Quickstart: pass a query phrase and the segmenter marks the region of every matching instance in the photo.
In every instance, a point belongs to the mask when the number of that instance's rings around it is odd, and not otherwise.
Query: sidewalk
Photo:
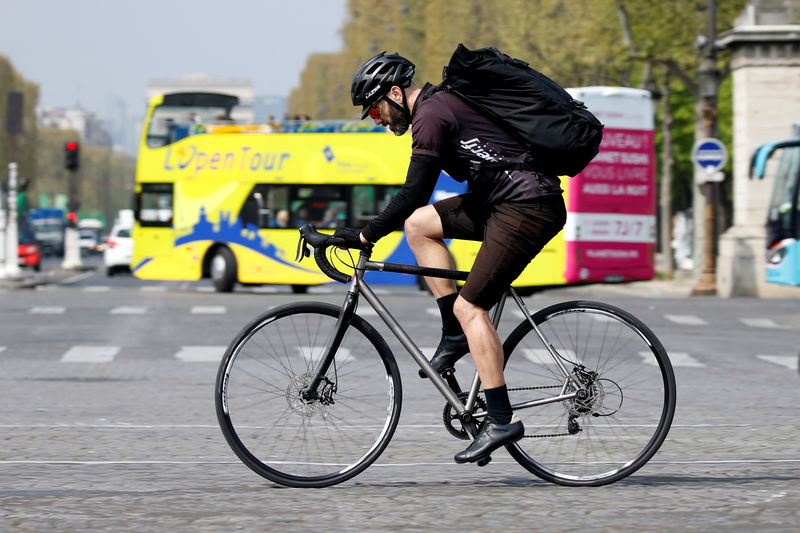
[[[685,298],[690,296],[697,281],[689,276],[681,276],[671,280],[661,280],[657,279],[646,281],[640,281],[621,283],[601,283],[551,288],[538,293],[534,297],[549,298],[570,299],[583,298],[600,300],[617,297],[644,298]]]
[[[34,289],[38,286],[62,282],[72,277],[80,275],[85,272],[95,270],[95,266],[83,266],[78,268],[67,270],[60,268],[61,267],[39,272],[23,269],[18,277],[11,279],[0,279],[0,291]]]

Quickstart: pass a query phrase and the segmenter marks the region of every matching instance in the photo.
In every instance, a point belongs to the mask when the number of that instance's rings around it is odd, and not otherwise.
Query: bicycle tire
[[[232,341],[221,362],[216,381],[215,400],[218,422],[230,447],[247,466],[263,477],[279,484],[295,487],[323,487],[340,483],[360,473],[379,457],[391,439],[399,421],[402,393],[399,371],[393,354],[380,334],[360,316],[354,316],[335,358],[326,375],[331,384],[330,404],[303,401],[300,394],[336,325],[341,308],[333,305],[313,302],[287,304],[264,313],[245,326]]]
[[[546,481],[569,486],[600,486],[617,481],[635,472],[653,457],[667,436],[674,415],[676,396],[676,386],[673,370],[665,349],[650,329],[634,316],[612,305],[588,301],[572,301],[554,305],[533,314],[533,321],[560,355],[567,372],[592,382],[589,398],[582,400],[574,399],[514,411],[526,425],[526,437],[506,447],[513,458],[529,471]],[[558,394],[565,386],[566,378],[526,319],[509,336],[504,344],[506,363],[505,374],[512,404]],[[597,373],[593,378],[578,368]],[[567,384],[565,390],[571,392],[576,389]]]

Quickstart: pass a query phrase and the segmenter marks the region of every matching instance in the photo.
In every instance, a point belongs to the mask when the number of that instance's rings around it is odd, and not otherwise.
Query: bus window
[[[401,186],[363,185],[352,186],[351,217],[353,227],[362,228],[387,206],[391,200],[400,190]]]
[[[291,223],[292,227],[299,227],[307,223],[311,223],[321,228],[333,228],[347,225],[346,215],[348,202],[347,197],[348,187],[342,186],[319,186],[309,187],[299,186],[294,188],[294,192],[290,207]]]
[[[283,228],[292,227],[288,225],[289,186],[281,185],[274,186],[263,184],[257,184],[252,190],[244,202],[239,215],[244,226],[252,225],[258,228]]]
[[[171,227],[173,218],[173,184],[169,183],[143,183],[141,186],[141,191],[137,196],[136,207],[137,205],[136,214],[141,226],[162,227]]]

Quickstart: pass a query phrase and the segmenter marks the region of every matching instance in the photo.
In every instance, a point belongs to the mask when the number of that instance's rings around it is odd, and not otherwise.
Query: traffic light
[[[70,171],[77,171],[79,167],[79,144],[76,142],[70,141],[65,143],[65,168]]]

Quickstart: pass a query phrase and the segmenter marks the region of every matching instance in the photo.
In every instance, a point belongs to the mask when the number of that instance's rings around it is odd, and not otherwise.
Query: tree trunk
[[[664,274],[670,279],[674,273],[674,262],[672,250],[672,226],[671,195],[673,165],[671,128],[673,120],[670,102],[670,70],[664,67],[661,91],[662,91],[662,150],[660,196],[659,202],[660,208],[660,230],[662,249]]]

